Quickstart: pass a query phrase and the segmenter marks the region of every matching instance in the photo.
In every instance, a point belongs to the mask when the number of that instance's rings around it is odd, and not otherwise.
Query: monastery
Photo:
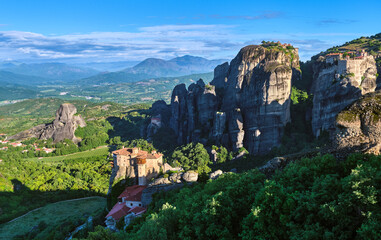
[[[107,215],[105,223],[109,228],[113,229],[118,221],[128,215],[129,219],[142,215],[146,210],[146,206],[143,205],[141,200],[143,191],[146,187],[148,181],[157,176],[162,168],[164,168],[163,163],[163,155],[154,151],[149,153],[138,148],[124,148],[112,152],[113,156],[113,161],[112,163],[117,173],[116,178],[133,178],[137,184],[126,188],[118,197],[118,201]]]

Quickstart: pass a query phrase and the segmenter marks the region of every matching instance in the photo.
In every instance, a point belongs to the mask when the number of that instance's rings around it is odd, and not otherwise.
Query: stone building
[[[151,154],[138,148],[124,148],[112,152],[113,156],[113,165],[117,173],[115,178],[132,178],[136,179],[139,185],[146,185],[148,180],[157,176],[159,173],[163,165],[163,155],[154,151]]]

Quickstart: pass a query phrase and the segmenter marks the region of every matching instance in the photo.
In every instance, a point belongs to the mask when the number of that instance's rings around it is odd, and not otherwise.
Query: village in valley
[[[7,134],[1,133],[0,136],[0,151],[6,151],[10,149],[10,147],[17,148],[14,150],[17,150],[24,154],[26,154],[30,151],[34,153],[35,154],[40,152],[46,154],[43,156],[48,156],[47,154],[53,153],[55,149],[56,148],[51,148],[43,146],[40,143],[27,141],[28,142],[16,141],[6,140],[6,138]]]

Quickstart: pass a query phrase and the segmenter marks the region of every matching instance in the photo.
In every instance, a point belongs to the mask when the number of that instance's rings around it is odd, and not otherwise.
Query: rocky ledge
[[[359,151],[368,153],[381,154],[381,148],[381,92],[377,92],[375,93],[370,93],[362,97],[357,101],[339,113],[336,119],[336,133],[334,137],[336,150],[352,152]]]

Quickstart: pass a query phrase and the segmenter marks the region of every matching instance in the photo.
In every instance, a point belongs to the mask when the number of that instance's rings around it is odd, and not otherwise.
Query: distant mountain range
[[[98,63],[80,64],[80,66],[75,66],[62,63],[33,63],[29,64],[16,62],[4,62],[0,63],[0,83],[21,85],[22,86],[28,86],[40,84],[64,84],[87,85],[99,85],[106,84],[135,82],[151,78],[164,77],[175,77],[203,73],[212,72],[216,66],[226,61],[225,59],[210,60],[200,57],[186,55],[182,57],[177,57],[170,60],[166,60],[154,58],[149,58],[139,63],[129,61],[121,62],[115,62],[115,69],[123,69],[123,70],[112,72],[103,72],[84,66],[96,66],[110,69],[113,63]],[[132,64],[135,64],[132,68]]]
[[[17,74],[27,75],[40,77],[55,80],[68,81],[72,80],[76,80],[88,77],[99,73],[99,71],[90,68],[80,67],[68,65],[64,63],[45,63],[25,64],[26,63],[18,64],[7,63],[2,70],[3,70]]]
[[[8,71],[0,70],[0,85],[5,85],[9,84],[12,85],[29,86],[33,86],[39,84],[44,84],[49,83],[53,80],[41,77],[35,76],[26,75],[13,73]]]
[[[198,73],[211,72],[218,65],[226,61],[222,59],[216,60],[210,60],[200,57],[186,55],[182,57],[177,57],[167,61],[165,60],[153,58],[149,58],[145,60],[133,67],[123,70],[124,72],[138,74],[144,74],[149,75],[153,77],[172,77],[193,74]]]
[[[210,60],[200,57],[185,55],[186,56],[174,58],[170,60],[166,60],[154,58],[149,58],[130,68],[115,72],[107,73],[103,73],[87,78],[80,80],[84,84],[92,84],[134,82],[150,78],[165,77],[174,77],[209,72],[213,71],[216,66],[226,61],[225,59]]]
[[[116,61],[112,62],[94,62],[78,63],[74,65],[76,66],[88,68],[91,68],[96,70],[100,72],[113,72],[122,70],[127,68],[132,67],[139,63],[141,61]]]

